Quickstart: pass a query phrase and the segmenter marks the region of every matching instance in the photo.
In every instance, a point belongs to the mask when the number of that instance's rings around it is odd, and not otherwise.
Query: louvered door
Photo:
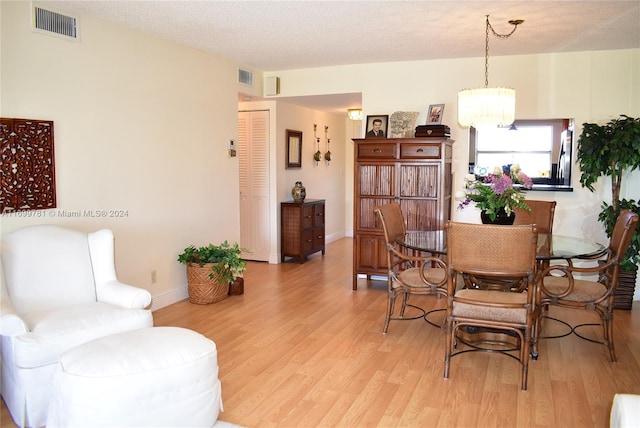
[[[249,112],[240,112],[238,120],[238,146],[240,205],[240,247],[250,249],[249,253],[243,254],[243,258],[260,261],[268,261],[270,244],[269,231],[269,133],[269,111],[251,111]]]

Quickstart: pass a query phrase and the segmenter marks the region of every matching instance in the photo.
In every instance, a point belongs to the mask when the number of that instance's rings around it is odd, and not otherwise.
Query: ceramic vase
[[[292,196],[294,201],[297,202],[303,202],[306,197],[306,190],[301,181],[297,181],[292,189]]]

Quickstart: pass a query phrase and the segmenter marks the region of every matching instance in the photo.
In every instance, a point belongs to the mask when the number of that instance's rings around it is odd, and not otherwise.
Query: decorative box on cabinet
[[[286,257],[292,257],[298,259],[300,263],[304,263],[308,255],[321,251],[324,256],[325,252],[325,200],[306,200],[303,202],[295,202],[293,201],[281,203],[281,261],[284,262]]]
[[[354,198],[354,226],[353,289],[357,291],[357,279],[359,274],[387,276],[386,249],[382,227],[374,212],[374,207],[392,202],[398,202],[402,210],[408,231],[415,230],[434,230],[443,229],[445,222],[451,218],[452,172],[451,168],[452,148],[453,140],[445,137],[426,137],[420,138],[360,139],[355,139]]]

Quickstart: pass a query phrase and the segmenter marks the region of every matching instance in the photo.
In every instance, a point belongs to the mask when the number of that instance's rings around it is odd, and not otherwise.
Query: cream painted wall
[[[362,138],[364,134],[363,129],[363,121],[348,121],[347,126],[347,162],[345,172],[346,170],[346,186],[345,199],[346,203],[345,216],[346,235],[350,237],[354,236],[353,228],[354,228],[353,196],[354,192],[355,145],[352,139],[355,138]]]
[[[345,232],[344,213],[346,209],[345,204],[345,173],[346,151],[348,144],[346,140],[346,115],[337,115],[280,102],[277,111],[277,148],[278,182],[278,201],[292,201],[291,190],[296,181],[301,181],[306,189],[307,199],[325,199],[325,228],[326,242],[330,242],[343,237]],[[285,134],[287,128],[303,132],[302,165],[301,169],[285,169],[285,151],[286,147]],[[319,150],[323,153],[323,158],[320,162],[316,162],[313,157],[318,148],[314,134],[314,124],[318,125],[315,134],[320,139]],[[330,140],[330,149],[332,153],[332,160],[328,163],[324,158],[327,148],[325,133],[325,126],[329,126],[327,135]]]
[[[621,114],[625,114],[636,117],[640,115],[640,49],[588,52],[501,57],[490,58],[490,84],[515,87],[517,94],[517,117],[521,119],[575,118],[577,140],[583,122],[603,123]],[[443,123],[450,125],[454,141],[453,166],[455,173],[455,190],[463,190],[463,179],[468,163],[468,132],[457,124],[457,94],[460,89],[483,85],[483,58],[470,58],[417,62],[368,64],[310,69],[273,71],[264,75],[278,75],[281,80],[281,96],[318,95],[336,93],[362,92],[364,115],[391,114],[395,111],[420,111],[418,123],[425,123],[428,104],[445,103]],[[574,164],[573,184],[575,192],[532,192],[530,198],[558,201],[553,231],[572,236],[583,236],[602,242],[609,242],[597,217],[602,200],[610,200],[610,180],[600,180],[594,193],[581,188]],[[627,177],[623,191],[625,198],[640,199],[640,171],[635,171]],[[462,211],[454,210],[454,220],[479,222],[479,213],[474,208]],[[346,208],[352,211],[352,197],[349,193]],[[635,299],[640,301],[640,287],[636,287]]]
[[[34,212],[36,217],[26,218],[3,215],[0,220],[3,234],[26,225],[48,223],[89,231],[110,227],[116,236],[116,262],[121,281],[147,288],[154,297],[154,308],[187,297],[185,268],[176,261],[177,256],[187,245],[239,240],[238,159],[226,157],[225,141],[237,137],[237,63],[86,16],[81,16],[81,40],[74,42],[32,32],[30,28],[30,2],[1,2],[1,6],[1,112],[3,117],[31,118],[54,120],[58,209]],[[89,217],[87,210],[106,210],[107,217]],[[125,210],[124,217],[108,217],[110,210]],[[157,283],[151,284],[151,270],[157,270]]]
[[[336,115],[277,101],[253,101],[238,103],[238,111],[268,110],[270,115],[270,212],[274,214],[270,232],[271,240],[270,263],[280,263],[280,202],[292,200],[291,190],[296,181],[303,181],[308,199],[326,199],[325,227],[326,243],[345,237],[345,179],[346,175],[345,170],[350,140],[345,139],[347,116]],[[285,137],[287,128],[303,132],[302,167],[298,169],[285,169],[286,142]],[[316,133],[320,140],[320,149],[324,156],[327,149],[324,129],[325,125],[329,127],[330,149],[332,153],[332,162],[323,161],[316,163],[313,159],[313,155],[317,149],[314,137],[313,123],[318,124]]]

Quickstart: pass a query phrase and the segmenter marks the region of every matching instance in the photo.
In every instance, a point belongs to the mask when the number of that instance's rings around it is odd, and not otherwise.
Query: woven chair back
[[[390,203],[374,208],[379,213],[387,244],[393,244],[396,240],[396,239],[404,237],[406,231],[406,227],[399,203]]]
[[[535,271],[536,257],[537,231],[534,225],[493,225],[458,223],[449,221],[446,226],[448,263],[451,269],[458,271],[476,275],[496,277],[525,277]]]
[[[515,209],[516,216],[514,224],[519,225],[535,224],[539,233],[552,233],[555,210],[556,205],[556,201],[549,201],[527,200],[524,202],[529,206],[530,211],[523,209]]]

